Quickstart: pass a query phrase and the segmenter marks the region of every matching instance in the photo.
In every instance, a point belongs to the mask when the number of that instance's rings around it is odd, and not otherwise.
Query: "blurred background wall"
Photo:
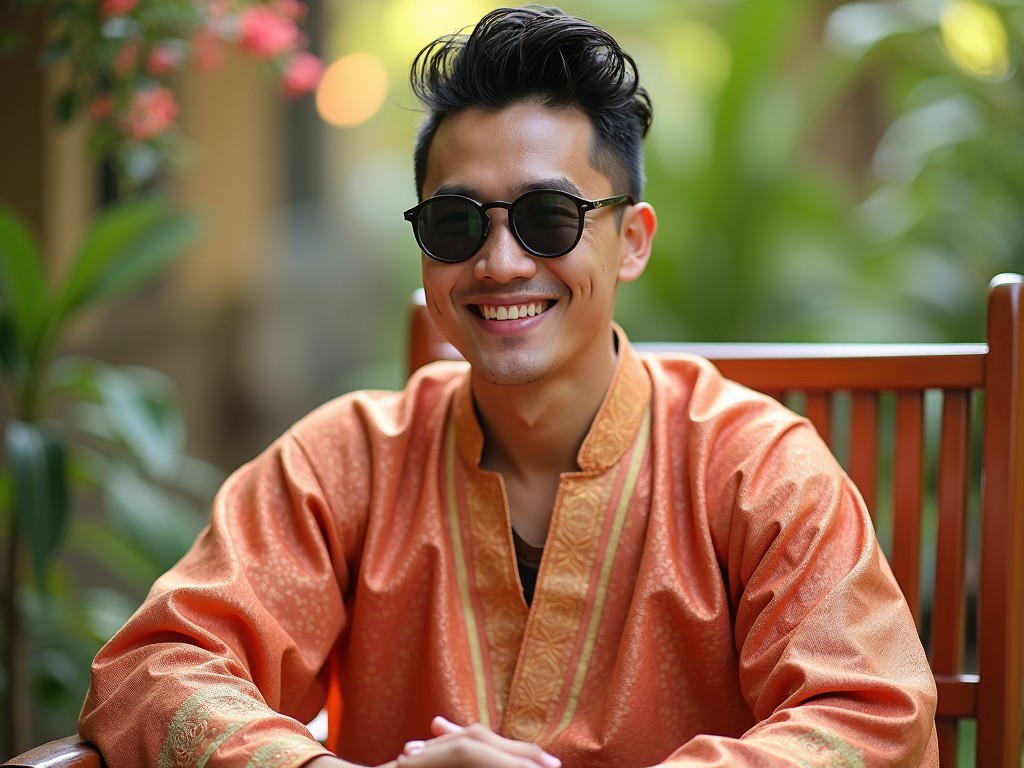
[[[648,275],[621,292],[619,320],[635,339],[760,340],[966,341],[984,338],[984,287],[995,272],[1024,269],[1024,90],[1019,69],[1024,38],[1024,12],[1019,3],[972,0],[879,0],[875,2],[724,0],[565,0],[560,7],[602,23],[635,57],[654,104],[654,125],[647,144],[648,198],[658,210],[660,226]],[[329,65],[316,97],[284,104],[254,63],[232,58],[214,74],[186,71],[177,78],[182,127],[192,143],[187,169],[173,185],[173,196],[207,222],[203,235],[157,282],[77,323],[64,350],[161,370],[177,385],[191,452],[224,472],[249,459],[298,417],[334,395],[356,387],[398,387],[404,378],[405,312],[409,295],[419,284],[419,257],[402,211],[416,202],[409,154],[418,115],[407,85],[408,63],[432,37],[469,25],[496,4],[478,0],[313,0],[306,25],[311,46]],[[0,62],[0,200],[25,214],[41,237],[51,265],[65,260],[105,193],[101,170],[87,152],[84,124],[58,129],[49,117],[55,73],[38,66],[44,28],[26,49]],[[73,675],[62,700],[41,716],[40,736],[70,730],[82,679]],[[136,602],[149,584],[121,588]],[[122,618],[123,605],[106,618],[112,627]]]

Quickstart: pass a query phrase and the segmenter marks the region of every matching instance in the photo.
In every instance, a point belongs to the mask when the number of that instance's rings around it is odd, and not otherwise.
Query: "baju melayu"
[[[434,363],[416,372],[402,392],[358,392],[341,397],[312,413],[229,479],[215,500],[211,524],[180,563],[158,581],[141,609],[98,655],[80,723],[81,734],[100,746],[111,768],[297,766],[329,750],[352,762],[374,766],[395,759],[407,740],[429,738],[434,715],[540,744],[570,768],[677,766],[937,766],[934,682],[908,607],[878,546],[862,498],[809,424],[774,401],[726,380],[703,359],[640,357],[618,329],[619,358],[613,381],[578,455],[578,471],[562,474],[531,602],[524,601],[502,477],[479,467],[484,441],[464,363]],[[301,726],[326,706],[331,725],[325,749]]]

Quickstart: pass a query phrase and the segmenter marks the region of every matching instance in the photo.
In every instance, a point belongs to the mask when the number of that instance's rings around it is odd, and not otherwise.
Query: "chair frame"
[[[891,393],[895,399],[896,442],[893,463],[891,565],[922,633],[921,587],[924,391],[943,391],[937,494],[936,568],[929,658],[938,689],[937,723],[941,765],[957,764],[960,721],[976,721],[975,764],[987,768],[1021,768],[1024,715],[1024,276],[1009,274],[996,276],[989,287],[987,344],[636,344],[640,351],[658,353],[690,352],[710,359],[728,377],[779,398],[794,390],[805,394],[806,415],[831,445],[831,394],[841,391],[850,394],[852,414],[849,471],[871,509],[875,506],[878,393]],[[980,547],[977,577],[977,673],[965,671],[968,584],[967,551],[971,393],[984,391],[980,508]],[[76,736],[48,743],[2,765],[29,768],[105,768],[99,752]],[[418,290],[411,310],[408,361],[410,371],[436,359],[458,359],[458,353],[439,336]]]

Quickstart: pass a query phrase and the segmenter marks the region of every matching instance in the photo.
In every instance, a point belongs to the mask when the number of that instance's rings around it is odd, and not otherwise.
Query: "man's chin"
[[[510,387],[530,385],[541,381],[549,372],[549,367],[534,361],[507,356],[500,360],[479,360],[471,363],[473,375],[483,381],[491,385]]]

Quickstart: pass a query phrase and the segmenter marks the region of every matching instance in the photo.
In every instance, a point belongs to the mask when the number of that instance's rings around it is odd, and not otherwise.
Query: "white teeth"
[[[482,315],[485,319],[494,320],[512,320],[534,316],[541,313],[547,309],[548,302],[530,302],[532,303],[515,306],[502,306],[480,305],[479,308]]]

